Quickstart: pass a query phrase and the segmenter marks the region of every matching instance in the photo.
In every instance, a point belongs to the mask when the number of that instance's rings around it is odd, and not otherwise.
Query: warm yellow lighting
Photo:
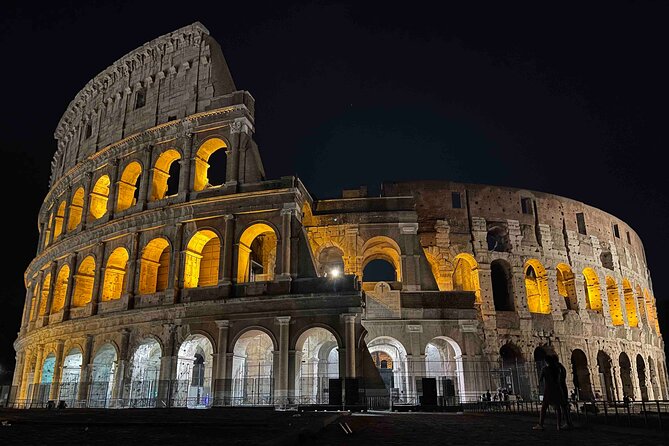
[[[240,238],[238,256],[238,261],[237,282],[242,283],[253,281],[269,281],[274,279],[274,268],[276,260],[277,237],[274,231],[269,225],[262,223],[257,223],[246,229]],[[259,265],[262,269],[262,273],[256,274],[253,271],[253,264]]]
[[[169,261],[170,257],[168,240],[161,238],[157,238],[152,240],[147,244],[142,253],[140,274],[139,289],[139,294],[150,294],[165,290],[167,283],[167,276],[169,268]]]
[[[151,201],[159,200],[166,197],[168,190],[168,180],[170,176],[169,172],[173,162],[180,159],[181,157],[180,153],[174,149],[169,149],[160,154],[155,164],[153,171],[152,189],[151,196]]]
[[[609,306],[609,310],[611,317],[612,324],[615,326],[623,325],[624,321],[618,288],[616,281],[612,278],[607,276],[606,279],[606,287],[607,295]]]
[[[195,174],[193,188],[196,191],[200,191],[206,188],[209,184],[208,171],[210,167],[209,160],[213,153],[221,149],[226,149],[227,147],[224,141],[218,138],[211,138],[203,143],[198,150],[195,159]]]
[[[602,302],[600,285],[597,274],[595,272],[592,268],[584,268],[583,273],[585,280],[585,289],[587,297],[587,301],[586,303],[589,309],[596,311],[601,312],[603,307]]]
[[[218,273],[220,258],[220,240],[217,234],[210,230],[201,230],[192,236],[188,244],[186,252],[184,278],[184,288],[190,288],[212,286],[218,284]]]
[[[84,187],[79,187],[75,192],[72,198],[67,226],[68,231],[74,230],[81,222],[83,210],[84,202]]]
[[[546,271],[542,264],[537,259],[529,259],[525,265],[525,283],[526,289],[528,310],[532,313],[549,314],[551,310],[550,295],[549,295],[547,275]]]
[[[87,256],[81,263],[75,278],[72,300],[72,307],[81,307],[86,305],[92,300],[95,271],[95,261],[93,256]]]
[[[103,175],[96,182],[90,195],[90,201],[89,212],[92,219],[100,219],[107,211],[107,205],[109,194],[110,179],[107,175]]]
[[[124,288],[124,282],[129,254],[125,248],[117,248],[110,255],[106,265],[105,274],[103,285],[102,302],[121,298]]]
[[[120,181],[118,184],[118,195],[116,207],[116,211],[122,211],[129,208],[135,204],[136,204],[135,193],[137,189],[137,185],[138,179],[142,171],[141,165],[138,162],[134,161],[127,165],[123,171]]]
[[[337,278],[341,275],[341,271],[337,268],[334,268],[329,271],[329,276],[333,278]]]

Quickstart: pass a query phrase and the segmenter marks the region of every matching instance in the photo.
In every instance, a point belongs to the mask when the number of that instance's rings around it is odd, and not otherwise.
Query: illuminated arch
[[[48,297],[49,297],[51,282],[51,273],[47,273],[44,277],[43,282],[42,280],[41,295],[39,312],[39,316],[42,316],[46,314]]]
[[[646,309],[643,292],[640,285],[637,285],[635,289],[635,298],[637,302],[638,314],[639,320],[645,325],[647,325],[648,321],[646,313]]]
[[[454,382],[454,387],[458,389],[457,396],[453,394],[454,400],[464,401],[467,397],[466,393],[464,371],[462,357],[462,351],[458,343],[449,337],[443,336],[437,336],[428,343],[425,348],[425,374],[429,377],[434,377],[438,379],[448,379]],[[438,390],[439,396],[446,397],[448,396],[443,394],[443,388]],[[452,400],[450,404],[455,403]]]
[[[209,163],[211,155],[222,149],[224,150],[223,156],[226,157],[225,150],[227,148],[227,144],[221,138],[210,138],[201,145],[197,151],[195,158],[195,174],[193,187],[196,192],[212,186],[209,182],[209,176],[208,176],[210,165]],[[223,163],[223,170],[226,166],[226,163]]]
[[[39,301],[40,291],[40,283],[34,283],[33,291],[31,299],[31,303],[29,320],[34,321],[37,315],[39,309],[37,307]]]
[[[326,328],[320,327],[311,327],[303,332],[298,338],[296,344],[296,364],[301,364],[295,375],[295,387],[299,404],[323,404],[329,402],[328,397],[329,380],[339,378],[339,357],[338,342],[333,332]]]
[[[160,200],[166,197],[170,191],[168,191],[168,180],[171,175],[173,163],[181,158],[180,153],[174,149],[168,149],[160,154],[154,165],[151,195],[150,201]]]
[[[110,182],[109,176],[103,174],[96,182],[90,194],[89,214],[91,219],[94,220],[98,219],[105,215],[107,211],[107,206],[110,189],[109,190]]]
[[[80,225],[82,219],[84,202],[84,196],[85,192],[83,187],[78,187],[72,197],[72,200],[70,205],[69,216],[67,226],[68,231],[72,231]]]
[[[213,344],[209,338],[201,334],[191,334],[181,345],[178,351],[176,379],[179,383],[175,390],[173,398],[176,406],[199,407],[206,407],[211,405],[213,399],[211,394],[214,351]]]
[[[586,302],[587,308],[601,313],[603,308],[602,303],[601,291],[599,279],[596,273],[593,269],[588,267],[583,270],[585,281]]]
[[[617,282],[612,277],[608,276],[606,278],[606,284],[607,298],[609,305],[609,310],[611,317],[612,324],[615,326],[623,325],[624,321]]]
[[[116,347],[112,344],[107,342],[100,347],[96,352],[92,364],[88,407],[107,407],[112,396],[118,355]]]
[[[410,369],[406,350],[402,343],[395,338],[387,336],[380,336],[367,343],[367,348],[382,379],[386,387],[389,391],[396,388],[400,398],[408,396],[411,386],[411,382],[414,378]]]
[[[119,247],[114,250],[109,257],[106,264],[101,302],[119,299],[123,293],[125,288],[125,278],[127,270],[127,264],[129,257],[128,251],[124,247]]]
[[[138,188],[138,180],[142,172],[142,167],[138,161],[131,161],[124,169],[118,184],[116,211],[122,211],[127,209],[136,204],[136,195]]]
[[[82,307],[88,304],[92,299],[96,264],[93,256],[89,254],[81,263],[74,278],[74,286],[72,298],[72,307]]]
[[[264,330],[256,329],[250,329],[243,332],[236,340],[233,347],[232,382],[233,405],[266,405],[272,403],[272,396],[274,376],[273,371],[273,361],[275,348],[273,340]]]
[[[58,207],[57,211],[54,218],[53,241],[57,240],[60,236],[62,234],[65,215],[66,203],[65,201],[62,201]]]
[[[632,287],[628,279],[623,279],[622,283],[623,289],[623,296],[624,300],[627,319],[628,323],[630,327],[638,327],[638,322],[639,322],[636,305],[636,301]]]
[[[136,349],[132,355],[131,368],[130,399],[138,401],[144,406],[150,407],[154,405],[158,390],[158,382],[160,375],[162,348],[160,344],[156,339],[150,337],[143,340]]]
[[[65,302],[66,297],[69,278],[70,274],[70,270],[68,265],[63,265],[60,269],[56,277],[56,281],[54,285],[54,289],[51,310],[51,314],[53,314],[63,310]]]
[[[276,261],[277,237],[276,233],[272,227],[264,223],[255,223],[247,228],[242,234],[239,241],[237,283],[264,281],[270,281],[274,279],[274,272]]]
[[[401,251],[399,245],[391,238],[384,236],[375,236],[366,241],[362,248],[362,259],[360,277],[362,277],[362,272],[369,262],[378,259],[384,260],[394,266],[396,281],[402,281]]]
[[[206,229],[198,231],[193,235],[188,243],[185,255],[184,282],[184,288],[193,288],[217,285],[219,279],[218,275],[220,258],[220,239],[218,235],[211,230]]]
[[[81,349],[77,347],[73,347],[62,360],[62,370],[60,378],[58,399],[66,402],[69,406],[73,406],[73,404],[76,400],[83,360],[83,355]]]
[[[549,314],[551,311],[551,306],[548,285],[548,280],[546,271],[542,264],[537,259],[530,259],[525,264],[524,270],[525,272],[525,285],[526,289],[528,310],[532,313]]]
[[[644,295],[646,307],[646,312],[648,320],[649,325],[660,335],[660,332],[657,314],[657,310],[655,305],[653,296],[651,295],[649,289],[644,289]]]
[[[474,291],[476,296],[476,301],[480,303],[481,295],[478,271],[478,264],[472,255],[467,253],[460,253],[454,257],[454,268],[452,276],[453,278],[453,290],[468,291]]]
[[[575,285],[574,275],[570,267],[563,263],[559,263],[556,268],[557,272],[556,276],[558,293],[565,299],[567,309],[572,310],[578,310],[578,302]]]
[[[319,277],[327,276],[337,270],[339,275],[345,273],[345,267],[343,258],[344,254],[343,250],[337,246],[325,246],[320,251],[317,258],[319,269]]]
[[[151,240],[144,248],[141,255],[140,264],[139,294],[152,294],[157,292],[164,291],[167,287],[170,262],[170,249],[169,242],[164,238],[160,237]]]
[[[51,241],[51,237],[53,221],[54,216],[52,211],[48,216],[47,221],[47,226],[45,230],[43,242],[44,246],[44,248],[48,247]]]

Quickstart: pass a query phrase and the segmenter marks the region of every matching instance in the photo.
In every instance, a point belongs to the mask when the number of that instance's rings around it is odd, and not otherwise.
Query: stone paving
[[[330,446],[361,445],[477,445],[575,445],[586,442],[588,446],[669,445],[669,432],[656,429],[630,428],[601,424],[577,425],[573,430],[557,432],[554,418],[548,418],[543,432],[532,430],[537,417],[514,414],[398,413],[374,412],[350,414],[346,412],[311,412],[303,413],[257,409],[222,409],[200,410],[172,409],[134,409],[106,411],[67,409],[63,411],[34,410],[30,411],[0,410],[0,445],[112,445],[116,446],[189,444],[200,445],[307,445]]]

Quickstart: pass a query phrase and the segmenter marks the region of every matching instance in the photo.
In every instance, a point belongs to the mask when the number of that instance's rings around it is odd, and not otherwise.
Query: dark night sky
[[[582,201],[613,214],[630,224],[644,241],[664,333],[669,332],[669,286],[661,279],[669,264],[667,230],[669,200],[666,192],[665,127],[668,119],[667,56],[669,2],[444,2],[369,3],[364,6],[339,2],[221,2],[139,2],[63,1],[37,6],[32,2],[4,3],[0,24],[0,42],[3,55],[0,148],[5,169],[2,177],[7,217],[3,223],[7,243],[19,242],[18,248],[5,248],[3,309],[0,313],[0,366],[13,368],[13,347],[24,299],[23,272],[36,251],[38,210],[47,191],[50,165],[56,145],[52,135],[61,114],[85,83],[126,53],[156,37],[200,20],[222,47],[238,89],[249,90],[256,100],[256,135],[268,177],[297,174],[317,198],[337,197],[341,188],[366,184],[375,191],[382,180],[440,179],[515,186],[558,194]]]

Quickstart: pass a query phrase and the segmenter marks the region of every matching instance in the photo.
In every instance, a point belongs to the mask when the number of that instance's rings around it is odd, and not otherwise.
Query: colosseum
[[[116,61],[84,86],[70,103],[54,131],[57,142],[48,192],[38,216],[39,240],[36,255],[25,271],[25,308],[17,340],[13,398],[17,407],[42,407],[51,401],[63,401],[70,407],[203,407],[241,405],[287,408],[311,405],[456,405],[478,400],[483,393],[500,389],[520,400],[539,398],[537,370],[547,354],[557,354],[568,371],[568,386],[582,400],[669,399],[667,368],[650,276],[642,242],[632,228],[616,217],[578,201],[532,190],[444,181],[385,182],[379,195],[369,197],[365,188],[343,190],[340,197],[315,200],[297,176],[267,179],[254,135],[254,99],[248,91],[237,90],[220,47],[203,25],[197,22],[152,40]]]

